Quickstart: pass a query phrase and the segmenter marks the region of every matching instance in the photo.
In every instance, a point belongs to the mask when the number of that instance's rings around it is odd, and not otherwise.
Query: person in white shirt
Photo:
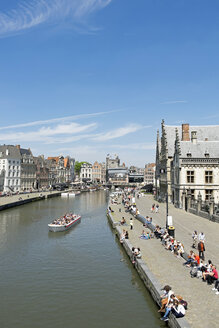
[[[205,243],[205,235],[202,231],[199,235],[199,241],[203,241],[201,242]]]
[[[162,290],[164,290],[164,294],[161,295],[161,308],[157,311],[160,312],[165,312],[165,306],[167,306],[170,300],[172,294],[174,294],[174,293],[169,285],[165,285],[167,286],[164,286]]]
[[[176,300],[174,303],[173,308],[172,306],[172,310],[173,314],[177,317],[175,318],[180,318],[185,316],[185,307]]]

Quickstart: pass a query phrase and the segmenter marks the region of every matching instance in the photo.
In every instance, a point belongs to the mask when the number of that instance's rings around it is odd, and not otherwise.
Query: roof
[[[69,158],[67,157],[65,158],[64,159],[64,167],[66,168],[69,164]]]
[[[49,157],[46,159],[51,160],[57,161],[55,162],[58,163],[59,159],[59,157]]]
[[[21,157],[19,149],[16,146],[12,145],[1,145],[0,147],[0,151],[1,155],[0,158],[19,159],[21,158]],[[6,150],[8,149],[8,154],[6,154]]]
[[[20,148],[20,153],[21,155],[25,155],[32,156],[32,153],[30,149],[26,149]]]
[[[219,125],[212,125],[208,126],[189,126],[190,139],[192,130],[197,132],[197,138],[198,142],[201,141],[205,141],[206,137],[209,140],[206,142],[215,141],[219,141]],[[181,140],[182,132],[182,126],[172,126],[164,125],[166,136],[168,151],[168,156],[172,156],[173,158],[174,152],[175,142],[176,132],[176,128],[178,131],[180,140]],[[185,142],[187,141],[183,141],[183,143]]]
[[[187,158],[187,154],[190,153],[191,153],[191,157],[196,158],[205,158],[205,153],[207,153],[209,154],[209,158],[219,158],[219,140],[217,141],[197,141],[197,144],[192,143],[194,142],[188,141],[180,141],[180,145],[181,153],[180,157]]]

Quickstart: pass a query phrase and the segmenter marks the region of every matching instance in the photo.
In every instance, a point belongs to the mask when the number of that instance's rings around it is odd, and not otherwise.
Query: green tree
[[[81,165],[85,163],[90,164],[89,162],[84,161],[80,162],[76,161],[75,164],[75,170],[76,174],[79,174],[81,169]]]

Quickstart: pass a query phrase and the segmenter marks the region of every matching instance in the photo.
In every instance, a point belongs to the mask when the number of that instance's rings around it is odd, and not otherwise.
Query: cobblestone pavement
[[[176,295],[182,295],[184,299],[188,301],[188,310],[186,314],[186,318],[192,327],[197,328],[214,328],[219,327],[219,314],[218,310],[219,302],[219,295],[217,295],[210,289],[214,286],[209,286],[200,279],[190,277],[189,268],[183,267],[183,258],[176,258],[171,252],[164,249],[159,240],[155,239],[145,240],[140,239],[139,237],[143,229],[147,231],[138,220],[134,219],[134,228],[130,231],[129,220],[131,215],[125,212],[123,206],[119,204],[117,205],[110,205],[115,212],[113,214],[114,219],[120,221],[123,215],[129,225],[123,227],[129,231],[129,239],[133,246],[140,247],[143,259],[151,271],[162,285],[170,284]],[[207,237],[206,248],[206,258],[210,255],[213,261],[216,257],[218,246],[214,248],[214,241],[218,240],[216,230],[219,229],[219,224],[215,227],[216,224],[174,208],[170,205],[169,214],[173,216],[177,239],[181,240],[184,244],[186,249],[190,250],[191,242],[191,234],[194,229],[205,232]],[[153,222],[165,226],[165,204],[160,204],[160,213],[151,215],[150,210],[153,199],[150,195],[137,200],[137,206],[143,216],[149,215],[153,217]],[[208,230],[208,224],[210,228]]]
[[[187,212],[183,210],[175,208],[172,204],[169,204],[169,213],[173,218],[173,224],[175,228],[175,235],[176,239],[182,241],[184,245],[187,252],[191,251],[192,239],[192,233],[195,229],[199,233],[204,231],[206,239],[205,248],[206,248],[205,255],[205,260],[211,259],[213,263],[217,265],[219,270],[219,261],[218,257],[219,253],[219,224],[215,222],[210,221],[206,219]],[[152,196],[147,196],[141,198],[137,200],[137,207],[139,208],[141,215],[145,216],[147,215],[153,218],[153,224],[158,224],[164,228],[166,224],[166,204],[163,203],[159,204],[160,208],[159,213],[151,213],[151,206],[154,202],[156,204]]]

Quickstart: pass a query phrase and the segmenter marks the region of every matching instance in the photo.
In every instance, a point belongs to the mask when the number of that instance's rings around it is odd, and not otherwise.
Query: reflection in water
[[[37,202],[0,212],[0,259],[1,263],[0,280],[1,299],[0,306],[1,326],[9,328],[51,328],[55,328],[79,326],[83,328],[103,328],[113,328],[122,326],[139,328],[145,327],[145,323],[152,328],[163,326],[157,315],[157,309],[143,285],[113,233],[106,219],[107,196],[105,192],[83,193],[73,199],[54,198]],[[82,215],[81,223],[64,233],[48,233],[48,225],[53,219],[71,211]]]

